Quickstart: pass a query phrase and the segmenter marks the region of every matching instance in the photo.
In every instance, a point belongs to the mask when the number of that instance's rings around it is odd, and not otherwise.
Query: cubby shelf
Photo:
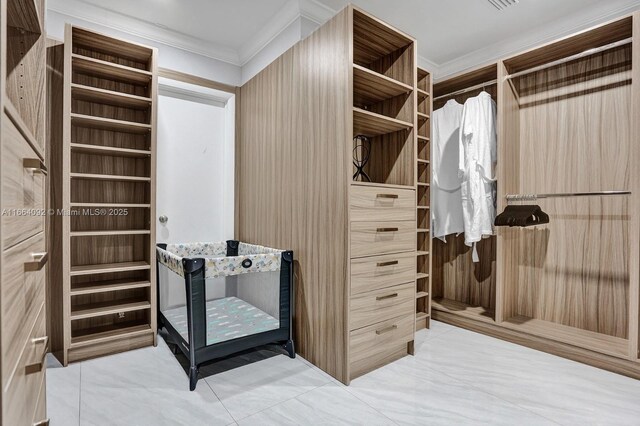
[[[429,314],[425,312],[417,312],[416,315],[416,322],[421,321],[428,318],[429,316]]]
[[[43,30],[42,25],[42,21],[40,15],[43,11],[39,11],[38,5],[36,0],[7,0],[7,26],[16,28],[37,34],[42,34]]]
[[[116,291],[130,290],[140,288],[149,288],[152,284],[148,281],[135,281],[124,279],[120,280],[113,280],[93,282],[78,284],[72,284],[70,294],[72,296],[95,294]]]
[[[113,208],[148,208],[152,205],[148,204],[124,203],[92,203],[72,202],[69,207],[80,208],[96,208],[100,207]]]
[[[430,187],[430,184],[428,183],[422,182],[418,182],[417,185],[420,186],[426,187]]]
[[[70,177],[73,179],[99,180],[119,181],[128,182],[151,182],[151,177],[129,176],[115,175],[99,174],[77,173],[70,173]]]
[[[430,163],[430,161],[428,160],[419,159],[417,160],[418,164],[425,165],[431,164]]]
[[[152,334],[153,332],[150,326],[151,325],[134,323],[130,325],[124,323],[117,326],[111,326],[97,327],[87,330],[80,336],[72,337],[70,347],[73,349],[96,344],[103,343],[124,338],[129,338],[147,334]]]
[[[421,291],[416,293],[416,299],[418,299],[425,298],[429,296],[429,293],[424,291]]]
[[[139,134],[145,134],[149,132],[152,126],[148,124],[138,123],[129,121],[119,120],[74,113],[71,113],[71,123],[76,126],[119,132]]]
[[[423,228],[418,228],[417,231],[419,233],[429,233],[429,229]]]
[[[131,300],[122,300],[116,302],[112,301],[108,301],[76,306],[72,307],[71,314],[71,321],[82,319],[92,318],[100,316],[150,309],[151,305],[149,301]]]
[[[426,91],[419,88],[417,89],[416,89],[418,96],[419,99],[425,99],[429,97],[430,96],[429,92]]]
[[[419,122],[420,121],[425,121],[429,119],[431,117],[427,114],[426,114],[418,112],[417,114]]]
[[[413,90],[412,86],[408,85],[359,65],[353,64],[354,94],[354,103],[362,105],[367,105],[372,104],[404,94],[412,92]]]
[[[97,145],[72,143],[70,145],[73,152],[101,155],[105,155],[127,157],[136,157],[143,158],[151,156],[151,151],[131,149]]]
[[[74,231],[70,233],[70,237],[81,237],[104,236],[129,235],[148,235],[152,232],[149,230],[94,230],[90,231]]]
[[[87,75],[115,80],[123,82],[139,84],[148,84],[152,81],[153,75],[151,72],[139,69],[117,64],[76,54],[72,54],[72,64],[74,71],[80,72]]]
[[[419,141],[424,142],[429,142],[431,138],[423,136],[419,135],[417,137]]]
[[[364,110],[360,108],[354,107],[353,110],[353,115],[354,135],[362,134],[371,137],[378,136],[399,131],[406,130],[413,128],[413,124],[408,122],[392,118],[379,114]]]
[[[77,266],[71,266],[70,275],[73,276],[87,275],[107,273],[122,272],[126,272],[140,270],[147,270],[151,268],[150,264],[144,261],[139,261],[135,262],[126,262],[106,264],[85,265]]]
[[[425,273],[417,273],[416,278],[417,279],[424,279],[429,277],[429,274]]]
[[[428,251],[422,251],[418,250],[417,252],[417,256],[427,256],[431,253]]]
[[[430,206],[423,206],[419,205],[418,204],[417,209],[422,210],[430,210]]]
[[[72,83],[71,86],[72,98],[75,99],[90,102],[105,104],[127,108],[138,109],[148,109],[152,100],[149,98],[103,89]]]

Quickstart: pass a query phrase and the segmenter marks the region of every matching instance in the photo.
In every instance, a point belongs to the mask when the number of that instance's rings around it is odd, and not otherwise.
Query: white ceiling
[[[422,65],[429,67],[440,77],[499,58],[640,8],[640,0],[522,0],[516,5],[500,12],[486,0],[351,0],[355,4],[417,38]],[[49,8],[70,14],[88,15],[93,8],[93,21],[100,20],[94,10],[107,12],[100,23],[106,25],[120,23],[120,29],[126,31],[136,20],[136,34],[242,66],[265,45],[299,16],[321,23],[348,4],[346,0],[63,0],[49,0]]]

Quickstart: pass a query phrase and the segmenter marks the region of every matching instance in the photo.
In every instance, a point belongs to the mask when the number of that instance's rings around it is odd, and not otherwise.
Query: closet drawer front
[[[408,221],[416,219],[416,195],[414,190],[381,188],[351,185],[350,192],[350,220],[353,221]]]
[[[417,243],[416,226],[416,221],[404,221],[402,222],[355,222],[351,223],[351,257],[355,258],[359,257],[393,253],[415,251]]]
[[[370,291],[379,289],[406,282],[413,281],[416,279],[416,257],[414,252],[385,255],[351,260],[351,295],[355,295]]]
[[[2,349],[5,362],[4,366],[10,368],[16,365],[19,354],[18,348],[22,348],[37,314],[45,299],[45,266],[46,258],[42,256],[45,251],[45,244],[44,233],[40,233],[2,253],[3,259],[1,303],[3,323],[2,330]],[[5,370],[5,379],[7,371]]]
[[[407,343],[414,339],[414,314],[389,320],[351,332],[350,337],[350,375],[352,379],[393,361],[407,354]]]
[[[353,330],[367,326],[377,322],[403,316],[411,315],[415,310],[415,281],[413,282],[399,285],[362,294],[351,298],[350,307],[350,329]]]
[[[7,211],[2,216],[2,240],[3,248],[10,247],[44,230],[45,186],[45,175],[32,166],[39,163],[39,158],[8,117],[3,114],[2,167],[2,208]],[[26,160],[35,164],[24,164]]]
[[[6,390],[3,396],[6,402],[2,401],[5,408],[5,424],[17,425],[22,424],[30,424],[24,419],[34,419],[39,404],[39,400],[44,397],[40,394],[44,392],[46,341],[39,338],[45,337],[46,329],[44,304],[42,304],[36,323],[32,327],[26,346],[22,345],[13,349],[17,352],[22,351],[18,359],[18,363],[12,376],[8,378]]]

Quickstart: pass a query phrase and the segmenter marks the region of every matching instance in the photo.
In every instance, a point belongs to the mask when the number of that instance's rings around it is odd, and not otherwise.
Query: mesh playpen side
[[[158,329],[164,328],[167,332],[167,341],[175,351],[180,350],[189,360],[190,389],[195,390],[199,367],[202,363],[246,350],[273,343],[282,344],[291,358],[295,357],[292,333],[293,299],[293,252],[274,249],[232,240],[218,243],[157,244],[158,292]]]

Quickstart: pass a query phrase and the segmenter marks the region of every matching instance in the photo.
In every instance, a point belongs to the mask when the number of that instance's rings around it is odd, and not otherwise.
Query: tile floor
[[[300,357],[293,360],[269,350],[261,350],[228,359],[201,368],[202,376],[195,392],[189,392],[187,377],[182,366],[187,360],[174,357],[161,337],[158,346],[83,362],[60,369],[51,359],[47,372],[48,408],[52,426],[93,425],[381,425],[616,425],[640,425],[640,381],[635,380],[434,321],[431,330],[418,332],[416,340],[416,357],[407,357],[353,381],[347,388]]]

